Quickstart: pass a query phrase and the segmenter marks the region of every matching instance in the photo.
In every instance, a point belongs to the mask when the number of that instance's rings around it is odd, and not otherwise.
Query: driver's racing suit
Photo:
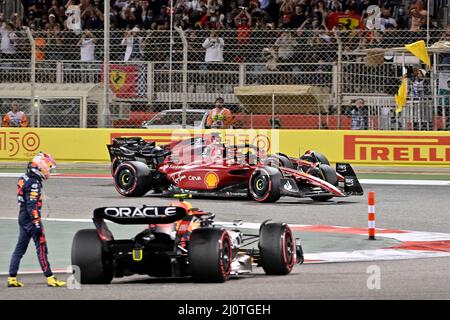
[[[41,195],[42,183],[40,177],[29,171],[28,173],[19,178],[17,186],[17,194],[19,206],[19,238],[15,249],[12,255],[9,271],[10,277],[16,277],[19,267],[21,259],[26,251],[32,237],[36,247],[37,256],[42,270],[45,276],[48,277],[53,276],[47,256],[48,251],[43,226],[41,220],[42,194]]]

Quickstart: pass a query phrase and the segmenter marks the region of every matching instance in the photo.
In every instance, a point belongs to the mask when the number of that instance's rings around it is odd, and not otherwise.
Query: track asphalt
[[[450,257],[408,260],[307,264],[296,267],[291,275],[284,277],[267,277],[258,268],[254,274],[231,280],[224,284],[194,284],[185,279],[151,279],[141,276],[117,279],[109,286],[82,286],[81,290],[53,289],[45,287],[42,275],[25,275],[20,278],[26,282],[27,287],[22,289],[7,289],[5,276],[0,276],[0,299],[28,298],[59,299],[161,299],[278,299],[364,299],[368,298],[379,299],[407,298],[420,299],[450,298]],[[315,203],[307,199],[282,198],[275,204],[261,204],[246,200],[212,199],[191,199],[194,206],[216,213],[216,221],[232,221],[238,219],[258,224],[268,218],[293,224],[346,226],[356,228],[367,227],[367,205],[365,197],[350,197],[322,203]],[[364,185],[365,191],[376,191],[377,227],[381,228],[450,233],[450,186],[378,185]],[[56,219],[89,219],[94,208],[109,205],[166,205],[171,199],[152,196],[134,199],[120,197],[115,191],[111,181],[106,179],[52,179],[46,182],[45,193],[47,199],[43,215]],[[16,221],[9,219],[17,216],[17,205],[15,201],[15,191],[16,178],[1,177],[0,182],[0,201],[2,205],[0,216],[0,271],[5,271],[16,237]],[[358,250],[369,245],[364,236],[297,232],[304,239],[305,253]],[[87,222],[45,221],[49,239],[51,263],[56,267],[64,267],[70,254],[70,240],[76,229],[91,225]],[[368,277],[367,268],[372,265],[379,266],[381,274],[381,289],[370,290],[367,286]],[[31,245],[23,264],[23,269],[38,267]],[[380,240],[373,244],[374,248],[396,245],[396,240]],[[54,251],[56,259],[51,259]]]

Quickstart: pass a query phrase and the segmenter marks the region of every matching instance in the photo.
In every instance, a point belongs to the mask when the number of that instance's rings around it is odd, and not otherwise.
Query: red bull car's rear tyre
[[[71,263],[79,268],[80,274],[80,282],[83,284],[107,284],[111,282],[113,278],[113,274],[112,263],[104,249],[103,243],[99,237],[96,229],[84,229],[77,232],[74,237],[72,245],[71,258]]]
[[[275,202],[279,199],[281,195],[280,191],[281,183],[281,174],[279,170],[275,168],[266,166],[257,169],[253,172],[250,178],[249,183],[249,192],[251,197],[255,200],[259,202],[270,203]]]
[[[230,237],[228,233],[225,229],[211,228],[200,228],[193,231],[191,235],[188,254],[189,269],[193,281],[198,282],[216,283],[226,281],[229,277],[231,270],[231,264],[233,259],[233,255]]]
[[[150,170],[147,165],[141,162],[137,161],[125,161],[127,162],[120,163],[114,173],[114,182],[116,190],[123,196],[132,197],[137,197],[145,195],[152,187],[152,180],[150,174]]]
[[[286,223],[268,222],[262,225],[259,232],[259,247],[261,259],[261,265],[267,275],[285,275],[290,273],[295,263],[295,241],[291,230]]]

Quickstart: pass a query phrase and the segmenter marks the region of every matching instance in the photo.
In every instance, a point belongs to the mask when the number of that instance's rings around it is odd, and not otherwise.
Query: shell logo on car
[[[213,189],[217,187],[219,180],[219,178],[216,173],[212,172],[208,172],[205,176],[204,181],[208,189]]]

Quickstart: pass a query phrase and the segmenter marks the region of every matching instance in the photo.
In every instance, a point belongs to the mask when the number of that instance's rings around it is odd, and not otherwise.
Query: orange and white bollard
[[[372,191],[368,193],[368,232],[369,240],[376,240],[375,235],[375,192]]]

